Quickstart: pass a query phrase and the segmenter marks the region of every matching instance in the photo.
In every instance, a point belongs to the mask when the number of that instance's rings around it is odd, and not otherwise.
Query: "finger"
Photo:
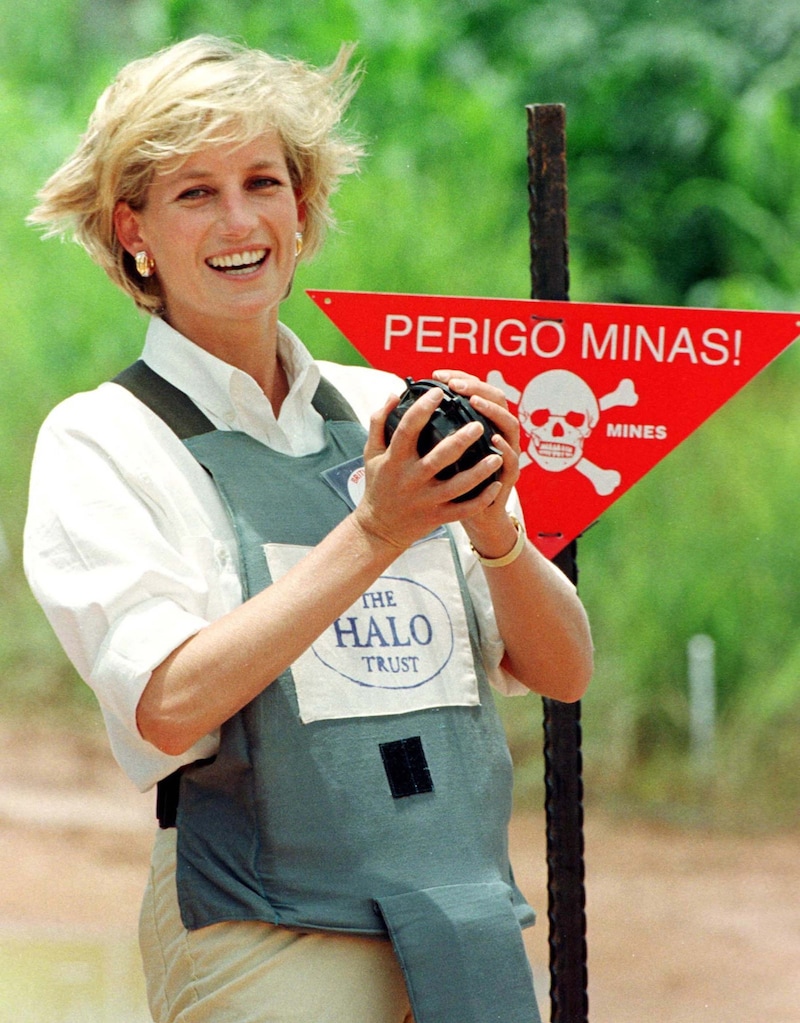
[[[494,481],[488,484],[477,495],[466,500],[455,501],[455,497],[462,497],[475,487],[477,482],[467,486],[462,478],[468,474],[464,473],[447,482],[450,489],[454,491],[454,495],[449,502],[443,505],[442,519],[449,522],[469,519],[484,511],[495,503],[504,491],[503,485],[498,481]],[[451,485],[458,480],[459,486],[454,489]],[[444,491],[446,485],[442,484]]]
[[[468,397],[475,395],[480,395],[502,408],[507,408],[507,400],[503,390],[490,384],[476,376],[461,371],[444,369],[434,371],[433,377],[446,385],[456,393]]]
[[[483,426],[477,422],[469,422],[437,442],[420,460],[430,475],[436,475],[448,466],[458,461],[483,435]]]
[[[506,437],[499,433],[495,433],[491,438],[493,446],[498,449],[503,457],[505,462],[517,460],[519,456],[519,452],[509,441]]]
[[[504,486],[509,490],[516,485],[520,475],[519,459],[520,455],[519,449],[514,447],[500,434],[496,434],[492,439],[492,443],[501,453],[503,460],[500,478]]]
[[[464,494],[495,473],[499,473],[503,466],[504,461],[502,453],[493,452],[478,460],[475,464],[454,473],[452,468],[475,442],[475,433],[471,424],[440,443],[426,458],[422,460],[431,476],[448,475],[446,471],[450,467],[447,493],[442,495],[444,500],[451,500]]]
[[[367,441],[365,447],[365,460],[386,451],[385,431],[386,421],[389,414],[399,403],[399,397],[391,394],[382,408],[371,414]]]
[[[439,387],[434,387],[417,398],[400,420],[391,441],[392,451],[402,457],[413,457],[417,455],[419,435],[430,420],[435,410],[444,398],[444,393]]]
[[[509,410],[507,399],[501,390],[472,375],[450,370],[436,370],[433,374],[434,378],[439,379],[456,393],[468,398],[473,408],[511,439],[512,445],[519,444],[520,425],[517,416]]]
[[[444,384],[457,393],[463,394],[472,392],[475,388],[480,386],[481,382],[480,378],[462,371],[446,369],[442,369],[433,371],[432,378]]]
[[[495,428],[506,437],[513,446],[519,444],[520,434],[520,424],[517,416],[504,405],[500,405],[480,395],[473,395],[470,400],[471,404],[475,410],[492,423]]]

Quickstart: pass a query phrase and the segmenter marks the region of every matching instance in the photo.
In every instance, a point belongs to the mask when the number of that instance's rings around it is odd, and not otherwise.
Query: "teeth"
[[[541,456],[555,458],[572,458],[575,453],[575,449],[572,445],[561,444],[553,442],[543,442],[535,444],[537,451]]]
[[[209,258],[207,262],[211,267],[224,269],[227,268],[234,268],[256,264],[262,260],[266,255],[266,249],[259,249],[240,253],[236,253],[223,256]]]

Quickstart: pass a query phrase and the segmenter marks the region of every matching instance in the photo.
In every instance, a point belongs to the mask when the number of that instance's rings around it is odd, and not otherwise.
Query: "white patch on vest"
[[[322,720],[403,713],[445,706],[473,706],[480,703],[463,601],[448,539],[436,538],[406,550],[374,584],[305,651],[291,667],[303,723]],[[309,551],[305,546],[267,544],[263,546],[271,577],[278,580]]]

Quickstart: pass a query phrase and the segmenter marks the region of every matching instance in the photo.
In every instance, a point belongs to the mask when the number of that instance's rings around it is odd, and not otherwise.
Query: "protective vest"
[[[228,920],[259,920],[294,928],[389,935],[403,967],[417,1023],[537,1023],[539,1017],[520,928],[533,922],[533,913],[514,882],[506,848],[512,783],[510,756],[478,650],[476,619],[452,537],[443,529],[410,549],[280,677],[222,727],[218,756],[182,772],[178,813],[177,887],[183,921],[188,930]],[[323,380],[313,402],[325,420],[327,439],[322,451],[302,457],[284,456],[241,432],[216,430],[190,400],[140,362],[117,378],[166,420],[214,480],[238,537],[245,598],[270,585],[351,512],[361,470],[365,432],[339,394]]]

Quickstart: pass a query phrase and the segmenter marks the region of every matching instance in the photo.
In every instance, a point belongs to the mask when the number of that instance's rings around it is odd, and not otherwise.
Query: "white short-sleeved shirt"
[[[74,395],[53,409],[40,430],[33,462],[23,554],[28,581],[71,661],[98,697],[116,759],[142,792],[181,765],[216,753],[219,733],[210,733],[180,757],[164,755],[140,736],[136,724],[136,707],[153,669],[189,637],[242,603],[236,537],[211,479],[165,423],[119,385],[106,382],[93,391]],[[250,376],[204,351],[158,319],[151,320],[142,357],[152,369],[189,395],[218,428],[241,430],[284,454],[302,455],[318,451],[324,444],[324,422],[311,404],[321,373],[343,394],[364,424],[390,393],[401,393],[401,379],[372,369],[314,361],[300,341],[281,324],[278,348],[291,389],[276,420],[269,400]],[[499,668],[503,651],[484,578],[461,528],[456,529],[459,547],[478,618],[483,657],[492,685],[509,695],[528,691]]]

